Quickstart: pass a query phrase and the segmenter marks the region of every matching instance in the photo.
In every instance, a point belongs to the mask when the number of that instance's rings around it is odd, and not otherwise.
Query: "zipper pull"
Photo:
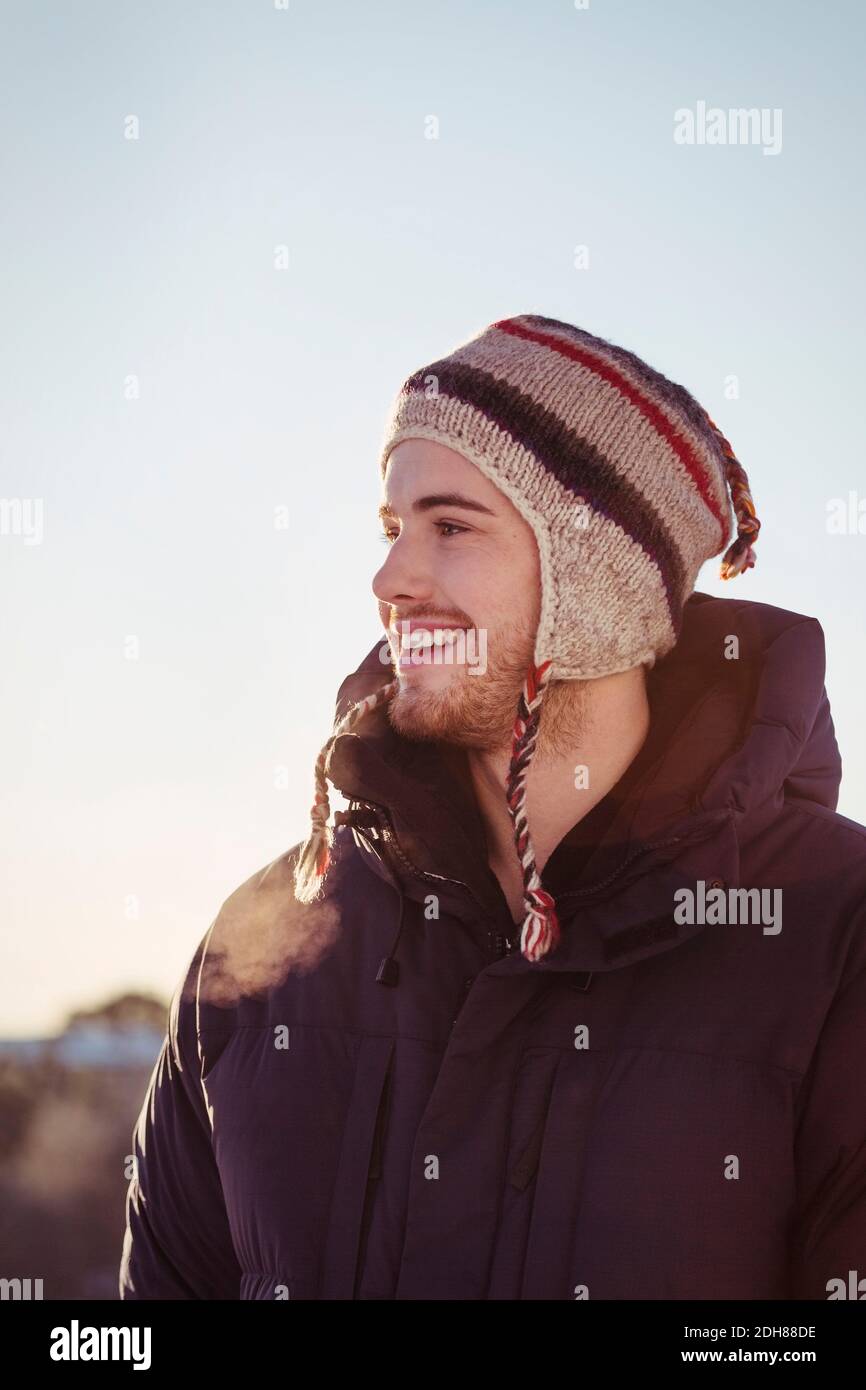
[[[488,933],[488,938],[490,945],[490,950],[495,960],[501,959],[508,954],[514,949],[514,943],[504,932],[491,929]]]

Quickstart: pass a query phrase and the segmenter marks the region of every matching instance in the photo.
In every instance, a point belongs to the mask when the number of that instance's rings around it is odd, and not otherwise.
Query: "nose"
[[[406,535],[402,534],[390,544],[385,562],[373,577],[372,590],[378,602],[383,625],[388,626],[390,608],[403,606],[408,602],[428,602],[433,596],[432,577],[424,565],[419,547],[411,548]]]

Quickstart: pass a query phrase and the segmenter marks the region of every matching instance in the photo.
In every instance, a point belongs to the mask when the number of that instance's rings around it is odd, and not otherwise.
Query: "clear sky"
[[[862,430],[864,341],[863,8],[854,0],[816,5],[798,0],[592,0],[585,10],[563,0],[272,4],[42,0],[4,5],[0,92],[1,165],[0,496],[32,502],[0,535],[2,612],[1,1035],[50,1032],[66,1011],[130,987],[170,992],[226,895],[306,833],[314,758],[330,730],[336,688],[381,632],[370,582],[379,565],[376,455],[386,411],[402,378],[497,318],[531,311],[565,319],[634,350],[701,399],[747,468],[762,525],[756,569],[724,585],[711,561],[697,587],[817,616],[827,636],[830,697],[845,768],[839,810],[866,821],[864,535],[827,533],[827,506],[834,497],[866,499]],[[677,111],[761,109],[768,137],[739,143],[677,143]]]

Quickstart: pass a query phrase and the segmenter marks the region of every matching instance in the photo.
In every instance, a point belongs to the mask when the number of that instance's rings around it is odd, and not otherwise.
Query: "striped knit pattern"
[[[539,545],[542,577],[542,606],[535,652],[536,667],[551,659],[553,679],[593,678],[653,662],[673,648],[681,629],[682,611],[703,562],[724,548],[732,531],[727,462],[722,443],[701,406],[686,391],[625,350],[570,325],[534,314],[498,321],[447,356],[415,372],[403,385],[392,408],[379,461],[383,477],[390,451],[405,437],[434,439],[462,453],[501,489],[533,528]]]
[[[511,756],[506,787],[506,796],[514,827],[515,843],[523,874],[523,889],[526,912],[521,933],[521,952],[527,960],[535,961],[554,948],[559,938],[559,924],[553,898],[543,887],[538,873],[526,815],[526,776],[538,736],[543,696],[550,677],[550,661],[539,668],[532,668],[527,672],[514,725]]]
[[[526,778],[537,740],[545,692],[552,681],[596,678],[653,663],[672,649],[681,631],[683,610],[703,563],[725,549],[720,575],[729,578],[755,565],[753,545],[760,528],[746,475],[726,438],[691,394],[629,351],[557,319],[529,314],[498,321],[405,380],[391,408],[378,461],[384,479],[390,452],[404,438],[424,438],[447,445],[477,466],[510,500],[535,533],[540,558],[541,606],[533,657],[517,707],[506,793],[523,880],[525,912],[520,946],[526,959],[536,962],[555,947],[560,932],[554,903],[540,882],[526,815]],[[326,868],[328,803],[323,766],[340,726],[317,761],[311,836],[302,853],[296,882],[308,902]],[[365,700],[345,717],[355,722],[372,706]],[[399,682],[391,682],[369,699],[390,698]],[[738,531],[731,545],[732,507]]]

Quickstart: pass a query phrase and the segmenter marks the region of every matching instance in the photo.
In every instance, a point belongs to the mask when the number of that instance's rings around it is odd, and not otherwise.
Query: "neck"
[[[564,835],[594,807],[620,779],[639,752],[649,731],[650,715],[643,667],[637,667],[625,672],[584,682],[554,682],[545,695],[536,747],[526,775],[526,813],[539,874]],[[467,749],[468,764],[486,832],[490,867],[497,873],[519,873],[512,822],[505,797],[511,750],[510,743],[495,749]]]

